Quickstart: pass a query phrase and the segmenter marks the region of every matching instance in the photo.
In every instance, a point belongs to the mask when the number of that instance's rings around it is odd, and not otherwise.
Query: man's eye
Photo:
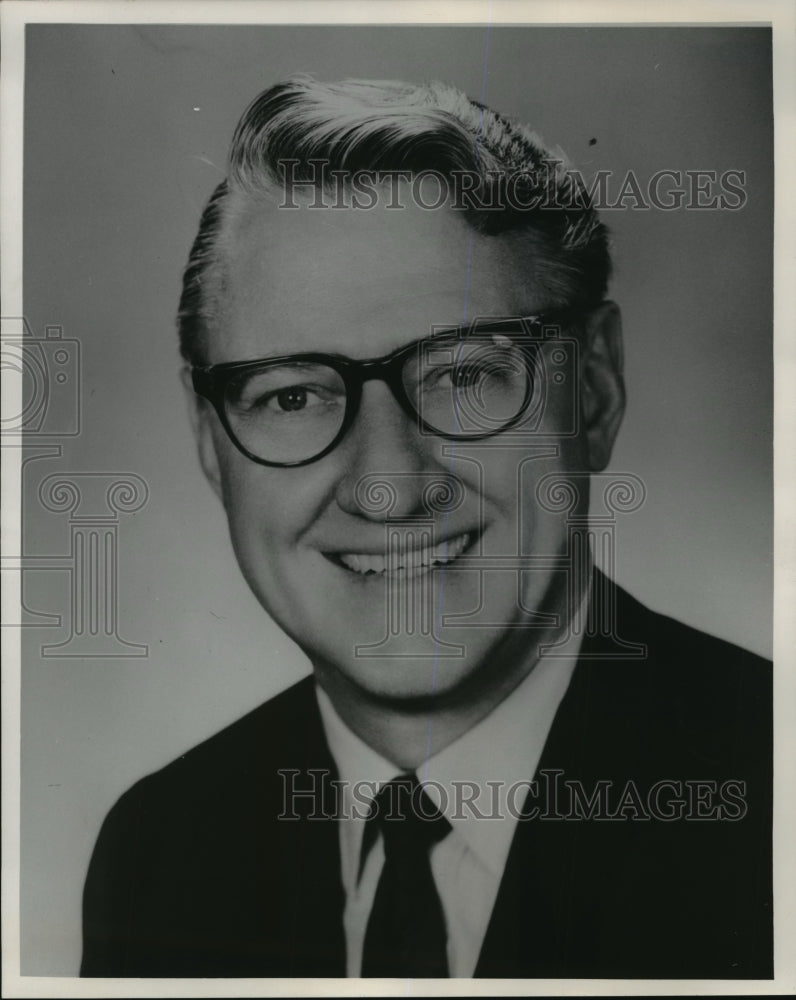
[[[495,377],[497,373],[488,369],[485,365],[477,363],[466,363],[457,365],[442,369],[436,374],[434,381],[439,388],[447,389],[452,388],[460,391],[471,390]]]
[[[252,408],[266,411],[271,414],[279,415],[311,410],[320,407],[333,406],[339,402],[338,394],[332,392],[320,386],[298,385],[284,387],[264,394],[252,402]]]
[[[266,405],[272,408],[277,408],[287,412],[300,410],[305,408],[308,404],[309,398],[308,390],[302,386],[293,386],[281,390],[267,400]]]

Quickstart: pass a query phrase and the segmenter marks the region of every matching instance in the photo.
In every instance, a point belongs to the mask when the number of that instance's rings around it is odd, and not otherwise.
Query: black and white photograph
[[[670,4],[634,17],[550,15],[551,5],[390,5],[379,12],[297,4],[7,4],[3,13],[3,108],[17,108],[16,143],[4,140],[2,361],[4,733],[3,955],[8,996],[207,995],[244,979],[256,995],[493,992],[638,992],[789,992],[794,973],[785,920],[792,904],[794,551],[793,530],[793,282],[780,262],[794,250],[792,176],[793,95],[782,113],[782,79],[793,81],[792,5]]]

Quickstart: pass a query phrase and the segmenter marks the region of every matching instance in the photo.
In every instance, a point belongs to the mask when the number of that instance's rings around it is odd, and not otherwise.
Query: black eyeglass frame
[[[210,402],[231,441],[244,456],[260,465],[284,468],[301,467],[320,460],[336,448],[352,425],[358,414],[365,382],[376,379],[385,382],[404,412],[428,434],[451,440],[479,441],[499,434],[517,425],[526,413],[533,397],[533,381],[519,412],[499,427],[482,432],[457,434],[441,431],[426,422],[410,400],[401,377],[406,359],[445,337],[466,338],[467,334],[487,335],[492,334],[514,335],[520,347],[528,351],[539,345],[541,337],[532,335],[531,330],[543,331],[547,327],[555,327],[558,333],[572,325],[573,309],[542,314],[491,320],[486,324],[476,321],[466,326],[441,329],[431,336],[420,338],[380,358],[356,360],[342,355],[308,352],[243,361],[189,367],[193,388],[198,395]],[[245,447],[235,434],[226,411],[225,402],[227,386],[231,379],[250,370],[261,370],[295,362],[325,365],[340,374],[346,393],[346,408],[340,428],[330,443],[321,451],[309,458],[291,462],[276,462],[261,458]]]

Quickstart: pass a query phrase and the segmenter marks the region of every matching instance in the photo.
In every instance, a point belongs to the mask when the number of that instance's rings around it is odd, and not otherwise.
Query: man
[[[247,110],[233,138],[229,175],[207,205],[184,279],[179,330],[201,464],[224,506],[241,571],[265,609],[308,654],[314,674],[126,792],[105,820],[88,874],[84,903],[84,976],[766,977],[772,974],[770,839],[770,672],[763,660],[649,611],[591,568],[588,484],[608,463],[624,408],[620,312],[605,296],[610,268],[606,234],[575,175],[530,132],[442,85],[352,82],[328,86],[303,77],[266,90]],[[619,492],[643,488],[630,476],[618,479]]]

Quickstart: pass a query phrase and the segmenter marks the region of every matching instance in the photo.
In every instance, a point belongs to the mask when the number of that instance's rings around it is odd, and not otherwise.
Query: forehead
[[[533,253],[527,237],[513,235],[485,236],[473,231],[461,214],[447,207],[432,211],[413,204],[407,196],[401,199],[402,208],[389,208],[383,198],[370,210],[331,207],[311,208],[312,200],[299,202],[299,208],[280,208],[277,199],[243,200],[233,206],[223,241],[224,277],[208,352],[209,363],[312,350],[342,353],[353,357],[383,354],[429,333],[433,325],[457,325],[481,316],[527,315],[542,310],[546,303],[534,279]]]

